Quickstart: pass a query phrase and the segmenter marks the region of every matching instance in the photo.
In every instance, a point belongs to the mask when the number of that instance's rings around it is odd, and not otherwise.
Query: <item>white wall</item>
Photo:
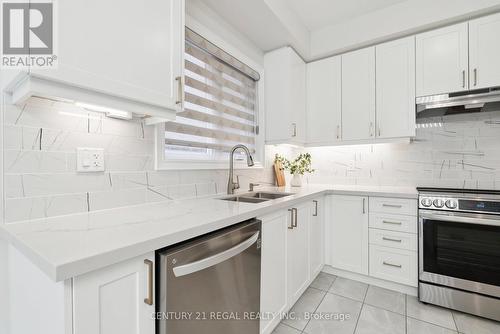
[[[336,25],[329,26],[311,33],[311,42],[310,59],[316,59],[330,55],[342,53],[353,49],[400,37],[454,22],[467,20],[470,16],[481,15],[500,10],[500,0],[408,0]]]

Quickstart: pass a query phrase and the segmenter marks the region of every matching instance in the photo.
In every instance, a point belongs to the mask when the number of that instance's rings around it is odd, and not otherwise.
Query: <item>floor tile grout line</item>
[[[405,305],[404,309],[405,321],[405,334],[408,334],[408,324],[407,307],[407,299],[408,295],[406,293],[405,296]]]
[[[362,302],[361,308],[358,315],[354,329],[353,334],[355,334],[357,329],[358,324],[363,310],[365,304],[363,303]]]
[[[454,322],[456,328],[456,332],[459,332],[458,326],[456,320],[455,321],[455,316],[453,311],[450,311],[452,316],[452,318]]]
[[[324,294],[322,298],[318,304],[313,311],[312,314],[315,314],[321,304],[327,295],[328,292],[326,291],[320,290],[324,292]],[[307,326],[311,320],[310,318],[305,325],[302,331],[303,334],[304,332],[307,327]],[[332,283],[333,285],[333,282]]]
[[[408,318],[422,322],[445,329],[457,332],[459,332],[458,329],[456,330],[433,323],[420,319],[410,316],[405,316]]]

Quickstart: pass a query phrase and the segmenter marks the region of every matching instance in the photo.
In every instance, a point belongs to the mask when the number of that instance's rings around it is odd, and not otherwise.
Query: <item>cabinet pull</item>
[[[291,217],[290,226],[288,226],[288,229],[292,230],[294,227],[294,209],[289,209],[287,210],[291,213]]]
[[[388,241],[396,242],[400,243],[403,241],[400,239],[396,239],[384,237],[382,237],[383,240]]]
[[[382,136],[381,135],[381,132],[380,125],[378,127],[378,137]]]
[[[296,137],[297,135],[297,125],[296,123],[292,123],[293,130],[292,133],[292,137]]]
[[[385,203],[381,205],[384,207],[398,208],[402,208],[402,205],[386,204]]]
[[[180,76],[178,76],[174,79],[177,81],[178,85],[178,95],[177,99],[175,103],[178,105],[182,105],[183,101],[183,86],[182,77]]]
[[[397,264],[393,264],[388,262],[383,261],[383,263],[384,265],[393,267],[402,268],[402,265]]]
[[[402,222],[396,222],[383,220],[382,222],[386,224],[398,225],[402,225]]]
[[[147,288],[148,294],[147,298],[144,299],[144,303],[148,305],[153,305],[153,263],[150,259],[145,259],[144,262],[148,267],[147,282]]]
[[[369,129],[370,133],[370,137],[373,137],[373,122],[370,122],[370,131]]]
[[[315,205],[315,211],[313,215],[314,216],[318,216],[318,202],[317,200],[313,200],[313,202]]]
[[[340,125],[337,125],[337,133],[336,138],[339,139],[340,139]]]
[[[364,198],[363,197],[362,212],[364,215],[366,212],[365,207],[365,203],[366,199]]]
[[[297,208],[294,208],[292,209],[294,213],[294,224],[293,226],[294,228],[298,226],[298,212]]]
[[[465,88],[466,84],[466,77],[465,79],[466,73],[464,69],[462,72],[462,87]]]
[[[473,73],[474,71],[474,86],[477,86],[477,68],[474,68]]]

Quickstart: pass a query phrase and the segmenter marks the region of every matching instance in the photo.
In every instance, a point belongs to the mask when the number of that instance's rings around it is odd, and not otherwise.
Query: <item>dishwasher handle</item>
[[[249,238],[237,245],[231,248],[224,251],[200,260],[183,265],[178,266],[173,268],[173,274],[177,277],[188,275],[202,270],[218,264],[227,260],[241,253],[251,246],[257,241],[259,237],[260,231],[258,231]]]

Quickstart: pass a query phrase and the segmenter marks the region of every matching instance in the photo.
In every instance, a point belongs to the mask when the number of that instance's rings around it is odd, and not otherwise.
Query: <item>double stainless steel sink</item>
[[[266,192],[249,192],[233,196],[221,198],[221,200],[237,202],[254,203],[261,203],[267,201],[285,197],[293,195],[294,194],[288,193]]]

